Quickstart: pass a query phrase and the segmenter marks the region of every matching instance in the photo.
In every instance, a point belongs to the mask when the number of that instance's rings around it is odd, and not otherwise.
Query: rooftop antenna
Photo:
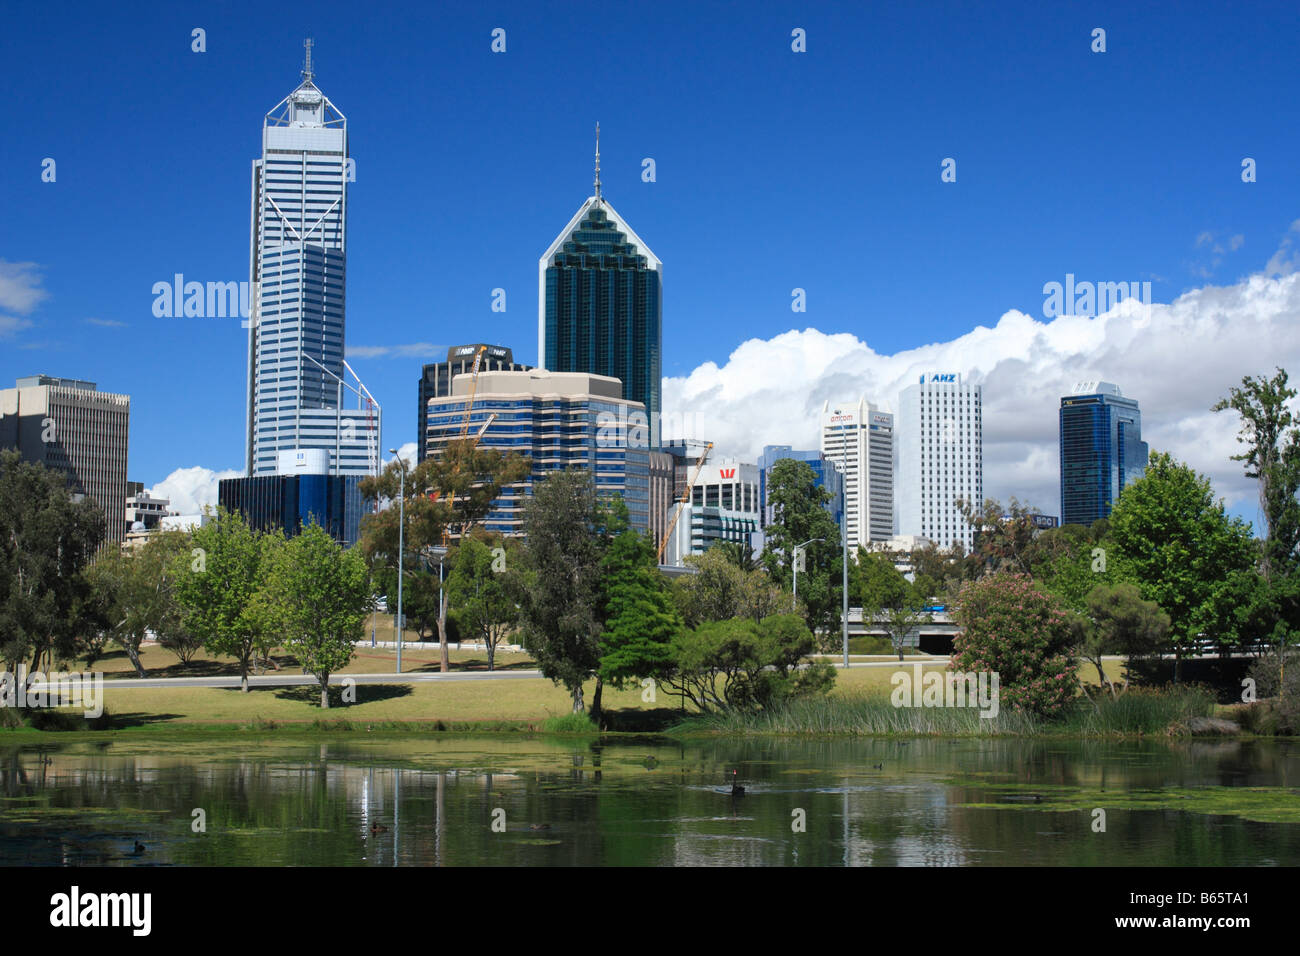
[[[596,142],[595,165],[595,178],[594,182],[595,190],[595,197],[599,200],[601,196],[600,165],[599,137],[600,133],[599,121],[596,124]]]
[[[307,82],[311,82],[313,75],[311,60],[311,52],[314,42],[312,38],[308,38],[304,40],[305,54],[305,65],[302,72],[304,77]]]

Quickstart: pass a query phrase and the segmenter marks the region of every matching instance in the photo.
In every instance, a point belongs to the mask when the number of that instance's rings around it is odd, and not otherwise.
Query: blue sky
[[[304,36],[313,36],[317,84],[347,116],[358,179],[349,192],[347,339],[353,365],[385,408],[385,448],[413,441],[418,368],[460,342],[490,340],[536,361],[537,259],[591,191],[594,122],[601,121],[604,194],[665,263],[664,373],[685,379],[707,362],[743,374],[731,353],[747,339],[771,340],[793,329],[848,334],[878,357],[958,341],[1016,309],[1043,323],[1044,282],[1149,280],[1157,304],[1268,272],[1285,278],[1299,207],[1295,4],[1203,5],[749,3],[278,4],[86,5],[8,4],[0,46],[0,72],[8,102],[0,124],[0,384],[36,372],[89,379],[132,396],[130,478],[153,485],[179,468],[242,469],[247,335],[237,319],[154,318],[151,285],[180,273],[199,282],[248,279],[249,177],[264,114],[298,83]],[[1253,344],[1257,367],[1229,364],[1188,407],[1297,353],[1290,338]],[[1172,371],[1155,368],[1124,388],[1154,409]],[[1040,497],[1054,511],[1047,472],[1018,490],[1008,449],[1008,477],[987,490]],[[737,421],[754,445],[803,439]],[[1241,182],[1242,158],[1257,160],[1258,182]],[[807,313],[791,312],[791,289],[806,289]],[[506,53],[490,52],[492,28],[506,29]],[[956,159],[957,182],[940,182],[940,162]],[[191,52],[192,28],[206,30],[206,53]],[[507,290],[507,312],[490,311],[495,287]],[[807,53],[791,51],[792,29],[806,30]],[[1093,28],[1106,29],[1106,53],[1091,52]],[[657,182],[641,181],[643,158],[655,159]],[[44,158],[56,160],[56,182],[41,182]]]

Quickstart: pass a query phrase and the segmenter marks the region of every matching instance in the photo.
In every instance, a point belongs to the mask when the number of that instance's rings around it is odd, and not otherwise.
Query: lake
[[[39,745],[0,745],[0,864],[137,866],[652,865],[1120,865],[1300,865],[1300,742],[1286,740],[860,739],[606,737],[598,740],[504,735],[357,735],[298,736],[117,736],[62,745],[55,735]],[[731,796],[732,770],[746,794]]]

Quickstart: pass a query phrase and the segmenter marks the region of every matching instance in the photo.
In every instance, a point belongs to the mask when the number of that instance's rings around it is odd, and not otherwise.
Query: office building
[[[377,475],[380,461],[381,410],[344,359],[348,182],[352,177],[346,119],[314,84],[309,49],[301,84],[263,118],[261,157],[253,162],[250,274],[252,292],[248,325],[247,474],[275,476],[280,452],[320,448],[328,453],[330,475]]]
[[[482,433],[478,447],[518,453],[531,459],[531,474],[523,482],[504,488],[482,524],[487,530],[515,536],[524,533],[524,505],[539,482],[554,472],[576,466],[592,470],[598,495],[606,498],[621,494],[627,505],[631,526],[644,533],[649,531],[649,466],[645,407],[622,398],[621,382],[614,378],[584,373],[565,373],[536,370],[480,372],[469,419],[470,434]],[[458,440],[465,422],[472,376],[464,373],[453,377],[451,396],[429,399],[426,438],[428,456],[436,456],[447,441]]]
[[[1141,438],[1141,415],[1137,401],[1124,397],[1116,384],[1100,381],[1085,381],[1077,384],[1069,394],[1061,398],[1059,421],[1061,512],[1061,523],[1089,525],[1099,519],[1109,517],[1113,505],[1124,488],[1143,475],[1148,459],[1148,445]]]
[[[447,359],[443,362],[427,364],[423,366],[418,388],[419,394],[417,424],[417,463],[427,458],[426,437],[428,402],[430,398],[451,396],[451,382],[456,374],[472,373],[475,357],[479,356],[479,367],[481,372],[494,371],[528,371],[533,367],[514,362],[511,348],[482,344],[473,344],[452,347],[448,352]]]
[[[648,451],[648,518],[650,539],[657,550],[662,543],[667,529],[673,502],[676,496],[674,492],[676,475],[675,458],[666,451]]]
[[[815,450],[796,450],[787,445],[770,445],[765,447],[758,459],[761,521],[763,528],[776,520],[773,507],[768,498],[769,479],[772,468],[782,459],[792,459],[806,463],[814,473],[816,486],[825,490],[829,497],[825,507],[833,517],[837,525],[841,525],[844,516],[843,477],[837,466],[824,452]]]
[[[853,403],[832,404],[824,402],[820,423],[821,453],[843,473],[848,546],[850,553],[873,542],[890,539],[894,532],[894,415],[882,407],[869,402],[864,397]]]
[[[688,504],[684,505],[669,537],[662,561],[666,565],[682,565],[686,556],[702,554],[717,542],[747,543],[760,530],[761,510],[758,466],[733,459],[707,460],[699,472],[692,489]],[[691,475],[696,475],[693,458],[689,465]],[[670,507],[670,518],[675,509],[675,505]]]
[[[538,358],[540,368],[560,372],[582,372],[617,378],[623,385],[622,398],[643,405],[650,419],[650,448],[660,447],[662,316],[662,263],[601,194],[597,140],[595,194],[587,199],[539,260]]]
[[[224,479],[219,482],[218,495],[220,506],[228,511],[240,513],[252,528],[267,532],[280,531],[289,536],[294,536],[311,523],[320,524],[341,546],[350,547],[359,540],[361,517],[369,509],[358,486],[363,476],[330,474],[330,453],[325,449],[301,449],[281,452],[278,456],[276,474]]]
[[[14,388],[0,390],[0,448],[17,448],[25,461],[36,462],[63,474],[72,493],[92,498],[105,512],[105,541],[122,542],[126,529],[127,468],[130,396],[98,391],[95,382],[38,375],[18,379]]]
[[[943,549],[958,543],[968,552],[973,544],[973,530],[961,515],[957,501],[966,501],[977,509],[983,505],[982,444],[982,386],[961,381],[961,374],[948,372],[923,374],[900,394],[895,440],[897,449],[898,531],[900,535],[918,535],[933,541]]]

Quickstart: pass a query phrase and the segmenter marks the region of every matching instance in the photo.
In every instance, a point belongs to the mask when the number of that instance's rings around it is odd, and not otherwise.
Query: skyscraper
[[[347,183],[354,178],[348,152],[346,119],[313,83],[310,40],[301,84],[264,117],[261,158],[253,162],[250,273],[252,288],[248,351],[247,470],[249,476],[276,474],[280,451],[321,448],[330,454],[330,474],[365,475],[378,470],[380,434],[379,408],[359,381],[350,386],[344,376],[352,372],[344,359]],[[356,396],[358,408],[345,409],[345,390]]]
[[[597,128],[595,194],[588,198],[539,260],[539,317],[538,340],[539,367],[550,371],[590,373],[618,378],[623,384],[623,398],[644,405],[650,420],[650,446],[659,447],[661,402],[662,294],[662,263],[600,193],[599,132]]]
[[[1148,445],[1141,440],[1141,417],[1137,401],[1123,397],[1118,386],[1101,380],[1077,383],[1070,394],[1062,397],[1059,414],[1062,524],[1089,524],[1107,516],[1124,488],[1142,475],[1148,460]]]
[[[901,392],[896,433],[899,535],[920,535],[946,548],[959,541],[968,551],[973,545],[973,530],[964,519],[956,503],[963,499],[977,509],[983,505],[982,458],[982,386],[963,382],[959,373],[928,373]]]
[[[848,545],[850,549],[867,546],[873,541],[886,541],[893,535],[894,515],[894,493],[893,460],[895,433],[894,415],[862,398],[855,403],[833,406],[828,402],[824,403],[821,419],[821,452],[843,473]]]
[[[453,378],[458,374],[472,372],[476,356],[483,352],[479,359],[480,372],[501,370],[512,371],[531,371],[531,366],[514,363],[511,348],[482,344],[452,346],[448,351],[445,362],[424,364],[418,388],[417,445],[417,462],[422,462],[428,455],[427,445],[428,405],[429,398],[450,396]]]
[[[121,542],[126,532],[127,467],[130,396],[98,391],[94,382],[38,375],[18,379],[14,389],[0,389],[0,448],[17,448],[26,461],[37,462],[64,474],[71,492],[89,497],[104,509],[106,541]]]

